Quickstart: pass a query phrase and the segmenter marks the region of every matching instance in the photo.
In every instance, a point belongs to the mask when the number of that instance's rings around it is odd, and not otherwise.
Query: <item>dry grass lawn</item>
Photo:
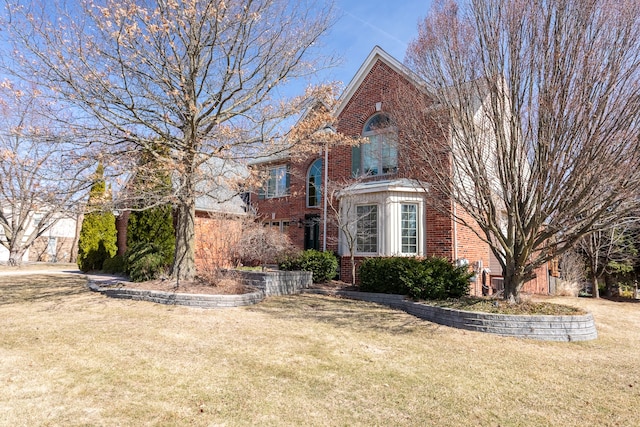
[[[588,426],[640,426],[640,304],[578,299],[557,299],[562,302],[581,306],[595,315],[600,339],[584,343],[551,343],[507,338],[453,329],[422,321],[402,312],[363,302],[311,295],[271,298],[255,307],[209,310],[112,299],[87,291],[83,277],[70,275],[0,277],[0,426],[112,426],[116,425],[203,426],[333,426]]]

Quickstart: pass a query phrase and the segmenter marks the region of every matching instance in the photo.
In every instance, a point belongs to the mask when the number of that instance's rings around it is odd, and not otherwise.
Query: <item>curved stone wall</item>
[[[126,281],[118,285],[99,286],[96,282],[89,281],[89,288],[93,291],[100,292],[110,297],[115,298],[138,300],[170,305],[181,305],[205,308],[219,308],[244,306],[256,304],[262,301],[266,296],[285,295],[300,293],[303,289],[308,287],[312,282],[312,272],[303,271],[244,272],[234,270],[234,274],[238,274],[245,284],[257,288],[255,292],[244,294],[225,295],[191,294],[135,289],[126,289]]]
[[[432,306],[422,303],[407,300],[401,295],[382,294],[348,291],[337,291],[332,293],[344,297],[378,303],[400,309],[419,318],[443,325],[463,329],[500,335],[551,341],[582,341],[593,340],[597,338],[597,332],[592,314],[568,316],[534,315],[529,316],[521,315],[507,315],[456,310],[452,309]]]
[[[181,305],[205,308],[219,308],[245,306],[255,304],[261,301],[265,298],[265,294],[261,290],[251,293],[235,295],[221,295],[191,294],[157,291],[133,289],[110,287],[100,287],[93,283],[89,285],[91,290],[100,292],[109,297],[115,298],[136,300],[171,305]]]

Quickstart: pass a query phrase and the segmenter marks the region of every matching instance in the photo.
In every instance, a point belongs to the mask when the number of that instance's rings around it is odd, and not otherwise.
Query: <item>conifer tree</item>
[[[170,267],[174,261],[175,243],[175,232],[173,223],[172,208],[170,204],[157,202],[164,200],[171,191],[171,180],[166,165],[168,150],[160,144],[154,144],[150,149],[143,152],[134,177],[131,182],[129,191],[135,200],[129,201],[138,210],[131,212],[128,220],[127,231],[127,252],[125,256],[127,272],[133,280],[143,280],[155,277]],[[141,266],[144,272],[140,273]]]
[[[89,199],[80,234],[78,246],[78,266],[83,272],[101,270],[105,260],[114,256],[117,250],[116,241],[115,215],[110,211],[103,208],[104,204],[111,199],[104,180],[104,166],[100,163],[96,169],[94,181],[89,194]]]

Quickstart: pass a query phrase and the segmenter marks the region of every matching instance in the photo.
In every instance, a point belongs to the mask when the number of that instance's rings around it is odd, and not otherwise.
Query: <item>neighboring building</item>
[[[352,234],[357,262],[367,257],[400,255],[409,256],[441,256],[458,263],[468,263],[477,274],[471,289],[473,295],[483,294],[482,286],[500,288],[500,268],[487,243],[482,241],[473,230],[456,223],[451,214],[454,210],[461,216],[460,208],[451,203],[449,214],[435,207],[433,194],[428,191],[428,183],[419,182],[411,175],[409,162],[415,162],[402,139],[402,130],[395,127],[391,119],[393,105],[401,90],[411,89],[419,91],[420,83],[412,72],[377,46],[367,58],[345,90],[335,112],[337,132],[349,136],[362,136],[370,141],[357,147],[339,146],[323,151],[322,141],[318,141],[318,154],[302,160],[291,161],[287,156],[266,160],[253,166],[262,168],[268,178],[262,188],[251,195],[251,203],[265,224],[287,233],[295,245],[302,249],[324,249],[337,252],[341,258],[341,279],[350,282],[349,243],[347,233],[339,231],[339,224],[346,224]],[[341,209],[338,222],[325,207],[323,190],[326,184],[344,183],[337,197]],[[539,271],[538,278],[525,285],[524,292],[548,293],[548,274],[545,268]]]
[[[56,223],[50,227],[39,236],[35,240],[26,251],[22,259],[23,262],[75,262],[77,256],[78,222],[75,218],[65,215],[59,214],[54,216],[53,220]],[[45,215],[41,212],[33,212],[29,220],[23,241],[27,241],[34,232],[38,232],[37,229],[39,223]],[[9,259],[9,250],[0,244],[0,262],[7,262]],[[0,238],[4,238],[4,230],[0,226]]]

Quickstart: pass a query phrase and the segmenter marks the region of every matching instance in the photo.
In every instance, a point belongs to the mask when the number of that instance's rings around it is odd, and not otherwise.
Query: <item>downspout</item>
[[[453,251],[453,258],[454,262],[458,260],[458,250],[457,229],[457,224],[456,217],[457,219],[456,204],[454,200],[453,205],[453,238],[454,242]]]
[[[327,204],[328,182],[328,143],[325,143],[324,164],[324,178],[322,196],[323,194],[323,252],[325,252],[327,248]]]

